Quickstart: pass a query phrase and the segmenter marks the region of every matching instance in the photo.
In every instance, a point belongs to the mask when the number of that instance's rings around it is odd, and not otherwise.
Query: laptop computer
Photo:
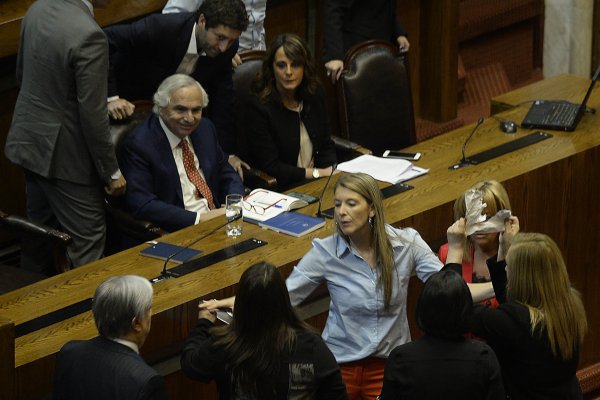
[[[583,101],[580,105],[566,101],[538,100],[534,101],[521,124],[522,127],[527,128],[569,131],[574,131],[585,111],[587,102],[596,83],[600,75],[600,67],[599,65],[594,74],[590,85]]]

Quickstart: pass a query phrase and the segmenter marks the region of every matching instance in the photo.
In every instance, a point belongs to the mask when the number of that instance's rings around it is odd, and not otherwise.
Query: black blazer
[[[353,46],[364,41],[377,39],[388,41],[395,44],[398,36],[406,35],[405,31],[396,20],[396,0],[325,0],[324,52],[323,61],[327,62],[334,59],[343,60],[346,52]]]
[[[117,95],[128,100],[151,99],[159,85],[164,79],[175,73],[187,50],[193,27],[198,18],[196,13],[175,13],[173,14],[154,14],[129,24],[113,25],[103,29],[108,39],[110,66],[108,88],[108,97]],[[238,44],[237,40],[227,51],[213,58],[205,56],[200,57],[192,76],[204,87],[210,99],[207,115],[216,126],[221,146],[226,153],[231,154],[236,153],[234,94],[231,59],[237,52]]]
[[[272,96],[267,103],[263,103],[255,96],[251,96],[246,114],[246,137],[250,151],[249,157],[253,165],[263,170],[277,179],[280,188],[300,183],[305,177],[305,169],[296,166],[300,147],[300,117],[304,123],[313,146],[314,167],[325,168],[335,163],[336,159],[335,147],[330,135],[327,111],[323,90],[319,90],[316,95],[306,97],[303,101],[303,109],[299,116],[297,112],[287,109],[276,96]]]
[[[99,400],[168,399],[164,379],[136,353],[128,347],[103,337],[98,337],[87,341],[71,341],[64,345],[58,355],[55,374],[53,399],[58,400],[80,399],[91,400]]]

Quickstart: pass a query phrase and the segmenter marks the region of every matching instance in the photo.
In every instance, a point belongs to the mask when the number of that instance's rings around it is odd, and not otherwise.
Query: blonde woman
[[[501,305],[496,309],[477,305],[470,325],[472,332],[484,338],[495,351],[501,366],[506,393],[512,399],[581,399],[582,395],[576,375],[579,358],[579,348],[587,328],[587,321],[580,294],[571,286],[563,258],[555,242],[546,235],[538,233],[519,233],[519,223],[517,217],[511,217],[506,222],[505,232],[501,234],[498,255],[487,261],[497,299]],[[449,252],[448,262],[460,262],[464,245],[464,219],[460,219],[448,229]]]
[[[399,229],[386,224],[381,193],[376,181],[366,173],[345,174],[338,179],[334,189],[334,196],[336,231],[332,236],[314,241],[313,246],[294,269],[287,281],[290,297],[293,305],[301,304],[322,282],[327,285],[330,296],[329,314],[322,336],[339,364],[350,399],[374,399],[381,392],[385,362],[392,349],[411,340],[406,313],[406,304],[408,285],[411,275],[416,274],[423,282],[444,266],[416,231],[410,228]]]
[[[490,233],[475,233],[467,238],[467,245],[462,260],[462,275],[464,280],[473,288],[473,284],[480,286],[482,289],[491,282],[489,271],[486,263],[487,259],[497,254],[499,245],[499,233],[494,232]],[[475,183],[470,189],[474,189],[479,190],[482,194],[482,200],[486,205],[484,211],[487,217],[491,217],[501,210],[511,210],[510,200],[506,191],[502,184],[494,180],[486,180]],[[454,204],[454,221],[464,218],[466,214],[465,192],[457,198]],[[446,259],[448,252],[448,243],[440,247],[438,254],[442,263],[446,263]],[[485,301],[493,307],[498,307],[497,299],[493,297]]]

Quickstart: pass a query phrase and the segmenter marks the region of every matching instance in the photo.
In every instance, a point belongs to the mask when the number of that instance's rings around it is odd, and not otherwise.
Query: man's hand
[[[228,163],[229,161],[229,163],[239,175],[243,182],[244,176],[243,171],[244,169],[249,170],[250,166],[245,162],[235,155],[229,155]]]
[[[232,65],[234,69],[243,63],[241,57],[237,53],[233,56],[232,61]]]
[[[108,110],[110,117],[116,120],[124,119],[132,115],[135,109],[135,105],[124,99],[118,99],[108,102]]]
[[[220,216],[224,216],[226,211],[225,207],[220,207],[222,208],[217,208],[207,211],[209,212],[202,213],[200,217],[200,221],[206,221]]]
[[[334,84],[338,80],[341,75],[344,65],[343,61],[341,60],[330,60],[329,62],[325,63],[325,67],[327,71],[327,75],[331,80],[332,84]]]
[[[399,51],[401,52],[405,52],[409,51],[410,46],[410,42],[408,40],[406,36],[400,36],[397,38],[397,42],[399,47]]]
[[[113,196],[120,196],[124,194],[126,189],[126,182],[125,178],[122,176],[117,179],[112,179],[109,184],[105,187],[105,191],[108,195]]]

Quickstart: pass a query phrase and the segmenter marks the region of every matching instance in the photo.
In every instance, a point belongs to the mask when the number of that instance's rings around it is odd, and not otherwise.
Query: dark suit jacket
[[[87,341],[71,341],[64,345],[58,355],[54,380],[53,400],[100,400],[167,399],[166,389],[164,379],[136,353],[128,347],[103,337],[98,337]]]
[[[136,217],[156,223],[164,229],[171,231],[178,230],[195,223],[196,213],[185,210],[181,186],[177,169],[168,140],[157,116],[153,114],[142,123],[124,142],[119,157],[122,171],[128,182],[126,197],[127,206]],[[228,163],[228,158],[219,145],[214,126],[209,119],[202,118],[199,126],[190,137],[194,149],[207,183],[211,190],[217,207],[224,203],[226,195],[231,193],[244,194],[244,187],[239,176]]]
[[[42,176],[87,185],[99,183],[99,178],[107,183],[118,168],[113,146],[110,138],[106,102],[107,87],[108,51],[106,38],[89,10],[81,0],[40,0],[33,3],[23,20],[17,62],[17,78],[21,86],[6,144],[5,152],[8,159],[28,170]]]
[[[266,103],[262,103],[257,97],[251,96],[246,114],[246,135],[249,145],[251,163],[276,178],[280,187],[284,187],[299,183],[305,179],[305,169],[296,166],[300,147],[300,128],[298,112],[287,109],[277,98],[273,97]],[[326,104],[323,92],[319,90],[316,95],[304,97],[301,117],[313,145],[314,166],[321,168],[325,168],[337,162],[334,144],[330,136]]]
[[[407,35],[396,19],[396,0],[325,0],[324,50],[323,60],[327,62],[334,59],[343,60],[346,52],[354,45],[369,40],[385,40],[395,44],[398,36]]]
[[[151,99],[159,85],[164,79],[175,73],[187,50],[193,27],[199,17],[194,13],[176,13],[172,14],[153,14],[133,23],[111,26],[104,29],[109,42],[110,58],[109,87],[108,92],[109,96],[118,95],[129,100]],[[236,144],[234,107],[235,93],[233,88],[231,59],[237,53],[238,43],[237,40],[227,51],[214,58],[204,56],[199,58],[193,76],[204,88],[210,99],[207,114],[216,126],[221,146],[226,153],[233,154],[237,151]]]

